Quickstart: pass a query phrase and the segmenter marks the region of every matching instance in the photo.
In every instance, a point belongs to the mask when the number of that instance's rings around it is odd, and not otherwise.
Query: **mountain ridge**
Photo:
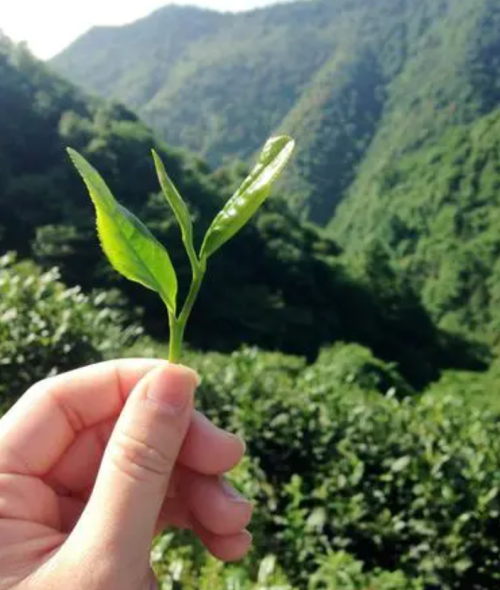
[[[296,168],[286,184],[296,210],[314,222],[327,225],[354,178],[357,167],[369,153],[379,119],[392,113],[393,103],[405,104],[398,87],[407,88],[409,97],[420,91],[406,81],[415,67],[413,53],[419,54],[450,30],[465,31],[468,25],[463,16],[473,23],[488,4],[488,0],[479,0],[472,9],[465,0],[431,2],[424,0],[417,5],[407,0],[342,0],[332,3],[321,0],[308,0],[279,5],[240,14],[226,14],[189,7],[165,7],[147,18],[107,32],[108,46],[97,38],[103,31],[91,33],[50,62],[52,66],[86,89],[121,101],[137,111],[168,143],[197,151],[215,167],[232,158],[248,159],[271,133],[278,130],[301,136]],[[324,179],[338,173],[341,167],[343,180],[330,183]],[[429,100],[442,100],[439,87]],[[314,134],[307,129],[315,125]]]
[[[223,168],[214,173],[198,156],[169,148],[127,108],[88,96],[32,57],[23,46],[15,46],[0,37],[0,109],[10,116],[0,120],[0,249],[17,250],[22,257],[33,258],[47,268],[57,264],[68,285],[80,285],[87,291],[113,288],[123,309],[134,319],[136,307],[151,335],[164,339],[167,333],[167,315],[161,301],[150,292],[120,278],[104,260],[95,235],[95,213],[81,181],[68,160],[64,148],[69,145],[81,152],[101,173],[120,202],[138,216],[168,249],[179,279],[180,297],[184,297],[192,275],[176,222],[161,193],[149,153],[152,146],[160,152],[171,177],[186,200],[196,228],[197,243],[221,207],[244,178],[247,170]],[[233,350],[243,343],[305,355],[312,360],[324,344],[340,340],[365,343],[379,356],[396,363],[412,385],[419,388],[437,377],[441,367],[484,367],[482,351],[461,338],[437,330],[408,284],[395,275],[384,255],[370,257],[357,274],[343,262],[339,245],[293,215],[277,190],[256,218],[230,246],[212,259],[187,336],[189,343],[201,349]],[[402,346],[401,335],[410,330],[414,333],[412,350]]]
[[[469,274],[471,252],[457,256],[462,262],[452,271],[425,262],[442,254],[441,239],[450,252],[458,247],[471,247],[475,267],[482,268],[479,226],[474,224],[471,198],[458,180],[462,164],[474,178],[474,166],[488,169],[489,181],[478,185],[477,200],[486,200],[491,212],[480,232],[494,235],[493,221],[498,205],[487,186],[496,186],[500,177],[494,147],[482,155],[487,163],[481,163],[473,129],[500,108],[500,10],[497,0],[376,0],[339,0],[335,2],[311,0],[232,17],[231,24],[189,46],[182,60],[175,60],[165,77],[158,75],[159,90],[149,102],[136,105],[137,111],[171,144],[185,146],[200,153],[216,166],[233,159],[247,160],[257,150],[263,139],[275,131],[286,132],[298,139],[297,155],[281,187],[295,213],[322,226],[353,256],[376,241],[388,248],[394,263],[410,275],[436,321],[461,332],[471,330],[477,337],[496,338],[495,271],[480,271],[477,286],[460,278]],[[447,235],[439,237],[435,219],[451,213],[472,228],[469,241],[446,224]],[[78,82],[78,66],[67,72],[63,63],[71,56],[82,64],[89,57],[71,49],[52,64]],[[112,59],[100,66],[123,101],[130,100],[114,71]],[[155,57],[150,53],[133,67],[127,84],[145,68],[154,69]],[[450,169],[444,174],[438,174],[428,160],[435,151]],[[468,156],[454,137],[462,135],[472,157]],[[453,288],[440,284],[450,280],[461,296],[452,296]],[[126,40],[122,36],[114,51],[120,53]],[[491,136],[484,132],[486,146],[494,143]],[[487,315],[475,301],[479,298],[487,310]],[[436,296],[436,283],[441,285],[441,295]]]

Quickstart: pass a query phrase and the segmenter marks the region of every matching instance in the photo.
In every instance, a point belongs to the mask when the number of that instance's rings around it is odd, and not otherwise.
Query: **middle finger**
[[[217,475],[231,470],[241,459],[245,450],[244,443],[237,437],[217,427],[198,411],[193,411],[191,423],[178,459],[179,463],[192,471],[196,471],[208,475]],[[45,482],[51,485],[59,492],[78,494],[93,487],[105,448],[111,435],[115,422],[114,420],[101,423],[81,432],[63,456],[50,472],[44,477]]]

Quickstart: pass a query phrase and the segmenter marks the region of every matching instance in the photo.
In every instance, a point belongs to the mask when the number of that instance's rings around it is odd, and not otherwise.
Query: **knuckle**
[[[116,467],[134,480],[143,481],[160,476],[164,477],[172,471],[175,461],[175,457],[153,446],[146,441],[141,440],[128,433],[124,432],[118,436],[114,451],[112,455],[112,459]]]

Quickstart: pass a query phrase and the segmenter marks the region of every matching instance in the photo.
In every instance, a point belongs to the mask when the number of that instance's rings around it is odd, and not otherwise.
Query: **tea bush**
[[[53,374],[119,355],[123,349],[141,331],[136,327],[122,328],[121,313],[117,308],[115,297],[111,294],[84,295],[79,288],[66,288],[59,280],[59,275],[56,269],[43,272],[30,262],[17,262],[11,254],[0,257],[0,409],[4,409],[35,382]]]
[[[275,555],[270,554],[249,568],[247,564],[229,565],[225,566],[210,557],[196,566],[198,558],[189,546],[175,547],[172,535],[165,535],[158,542],[153,552],[153,564],[161,581],[161,590],[299,590],[298,586],[293,586],[280,566]],[[423,587],[419,579],[410,580],[401,572],[365,572],[363,564],[345,552],[331,552],[320,564],[320,568],[311,576],[306,590],[421,590]],[[163,555],[168,553],[169,557],[168,561],[163,560]]]
[[[263,559],[275,554],[291,589],[422,588],[428,590],[486,590],[497,586],[500,580],[500,427],[495,413],[483,406],[468,405],[466,411],[460,396],[427,394],[399,399],[392,384],[384,395],[372,388],[354,387],[351,378],[342,386],[342,375],[359,374],[360,349],[339,344],[323,353],[315,364],[308,366],[301,359],[247,349],[230,356],[191,353],[188,362],[199,370],[204,379],[198,395],[198,404],[217,422],[246,437],[250,458],[243,469],[236,471],[235,483],[256,502],[255,550],[246,567],[249,576],[239,586],[220,575],[219,588],[260,588],[254,575]],[[379,368],[389,376],[395,369],[381,363]],[[374,363],[368,351],[363,351],[369,368]],[[203,577],[205,564],[193,568]],[[332,575],[346,568],[347,574]]]
[[[197,405],[218,424],[242,435],[248,443],[248,456],[231,476],[236,486],[257,505],[252,527],[255,549],[243,564],[224,566],[209,558],[186,533],[162,535],[155,546],[154,561],[164,589],[298,590],[490,590],[500,582],[500,427],[497,410],[459,394],[460,374],[449,374],[425,394],[415,394],[394,366],[379,360],[361,346],[339,343],[323,351],[312,365],[302,358],[245,348],[230,355],[187,352],[185,362],[198,370],[204,380],[197,394]],[[54,270],[44,274],[34,266],[3,257],[0,268],[0,345],[2,401],[13,398],[35,381],[55,372],[116,355],[166,356],[166,347],[141,339],[131,348],[125,348],[136,329],[123,330],[111,298],[83,296],[78,290],[64,288]],[[498,370],[495,363],[489,375],[477,376],[478,384],[493,387]]]

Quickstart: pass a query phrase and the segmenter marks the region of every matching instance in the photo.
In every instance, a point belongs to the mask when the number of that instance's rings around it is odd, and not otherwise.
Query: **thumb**
[[[198,383],[198,378],[195,372],[185,367],[167,364],[148,373],[138,384],[128,399],[107,446],[93,491],[86,508],[74,532],[80,547],[84,546],[89,550],[89,539],[93,549],[111,551],[122,564],[135,563],[142,552],[148,565],[150,548],[155,532],[155,528],[167,490],[170,478],[190,423],[193,403],[193,394]]]

